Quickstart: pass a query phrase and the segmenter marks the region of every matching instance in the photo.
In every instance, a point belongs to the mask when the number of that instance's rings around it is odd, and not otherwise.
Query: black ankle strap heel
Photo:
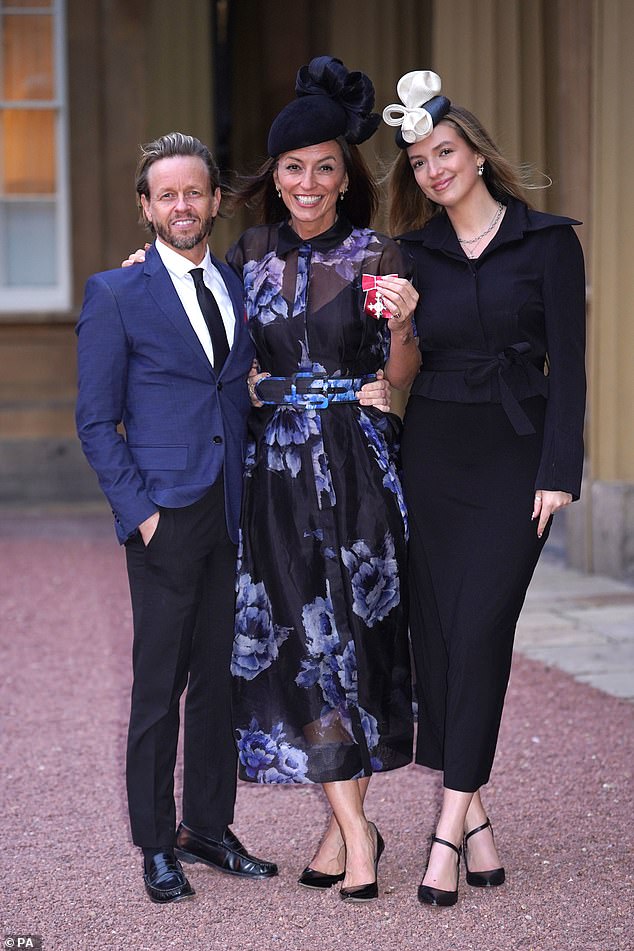
[[[493,887],[501,885],[505,882],[505,871],[504,867],[497,868],[492,870],[477,872],[473,871],[469,871],[467,857],[467,843],[470,838],[476,834],[490,827],[492,836],[493,836],[493,828],[488,817],[485,822],[481,825],[472,830],[464,836],[463,847],[465,859],[466,876],[466,880],[469,885],[476,887]]]
[[[457,856],[457,873],[456,890],[450,891],[435,888],[421,883],[418,889],[418,899],[420,903],[431,905],[447,907],[456,904],[458,897],[458,882],[459,876],[460,860],[462,849],[451,842],[433,835],[431,840],[433,845],[435,843],[441,844],[453,850]]]

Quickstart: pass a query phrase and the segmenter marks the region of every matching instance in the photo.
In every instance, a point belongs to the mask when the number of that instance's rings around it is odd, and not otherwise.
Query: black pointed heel
[[[464,836],[463,850],[464,850],[466,874],[466,880],[469,885],[476,887],[493,887],[501,885],[505,882],[505,869],[502,867],[491,870],[477,872],[475,871],[469,871],[467,857],[467,841],[474,835],[490,827],[492,836],[493,836],[493,828],[488,818],[483,824],[472,830]]]
[[[450,842],[433,835],[432,842],[444,845],[453,850],[457,856],[457,875],[456,888],[453,892],[432,887],[421,883],[418,889],[418,899],[420,903],[431,905],[447,907],[456,904],[458,897],[458,883],[461,853],[462,849]]]
[[[324,890],[330,888],[335,884],[343,880],[345,876],[345,872],[340,873],[333,875],[320,872],[307,866],[303,871],[298,879],[298,883],[304,887],[313,889]]]
[[[385,848],[385,844],[383,839],[375,824],[370,822],[374,829],[376,834],[376,854],[374,866],[375,872],[375,878],[374,882],[360,886],[354,886],[340,889],[340,897],[343,901],[354,902],[367,902],[378,898],[378,865]]]

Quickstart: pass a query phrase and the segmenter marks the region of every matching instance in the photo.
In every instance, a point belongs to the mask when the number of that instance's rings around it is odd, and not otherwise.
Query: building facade
[[[377,89],[377,108],[395,100],[396,79],[409,69],[432,68],[441,75],[445,94],[479,114],[511,159],[531,165],[535,182],[534,203],[541,208],[579,218],[588,271],[589,384],[586,483],[582,501],[567,511],[567,559],[580,568],[634,580],[634,270],[630,261],[634,248],[634,115],[629,98],[634,84],[634,4],[626,0],[282,0],[7,0],[0,1],[0,504],[82,503],[100,498],[95,480],[83,460],[74,432],[75,354],[74,328],[87,275],[116,265],[146,238],[136,219],[132,180],[140,143],[172,129],[191,132],[212,145],[223,167],[251,171],[264,156],[267,125],[291,94],[296,67],[325,51],[370,74]],[[367,159],[380,171],[395,154],[391,131],[384,128],[363,148]],[[222,252],[249,220],[221,220],[214,235],[215,249]]]

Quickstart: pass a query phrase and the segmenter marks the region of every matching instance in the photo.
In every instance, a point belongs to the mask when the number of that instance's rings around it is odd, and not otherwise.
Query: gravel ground
[[[319,789],[239,786],[235,830],[254,853],[277,860],[280,877],[256,884],[216,873],[200,865],[186,867],[197,896],[193,901],[162,907],[150,904],[143,887],[140,856],[129,840],[123,769],[130,676],[130,611],[123,559],[108,522],[101,517],[40,521],[12,516],[0,526],[0,600],[3,739],[2,799],[4,819],[2,935],[41,935],[45,951],[156,951],[161,948],[250,951],[337,951],[342,948],[467,951],[630,951],[634,946],[632,922],[632,804],[629,776],[632,761],[634,706],[604,694],[538,662],[516,656],[493,777],[485,795],[507,869],[507,885],[491,890],[469,888],[462,877],[459,904],[452,909],[431,909],[417,904],[416,893],[440,796],[439,782],[433,773],[413,766],[374,779],[368,797],[369,810],[387,842],[379,872],[380,900],[365,906],[343,906],[335,889],[325,894],[300,889],[294,882],[321,834],[327,812]]]

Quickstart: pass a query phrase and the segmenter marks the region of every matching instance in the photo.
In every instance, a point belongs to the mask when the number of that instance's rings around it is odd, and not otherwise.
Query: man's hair
[[[149,170],[155,162],[165,158],[185,156],[194,156],[200,158],[208,169],[210,187],[213,193],[220,185],[220,172],[208,147],[195,137],[179,132],[171,132],[151,142],[140,146],[141,155],[136,169],[135,182],[137,201],[140,217],[140,223],[154,230],[146,218],[142,208],[141,199],[142,194],[149,200],[150,194],[148,176]]]

